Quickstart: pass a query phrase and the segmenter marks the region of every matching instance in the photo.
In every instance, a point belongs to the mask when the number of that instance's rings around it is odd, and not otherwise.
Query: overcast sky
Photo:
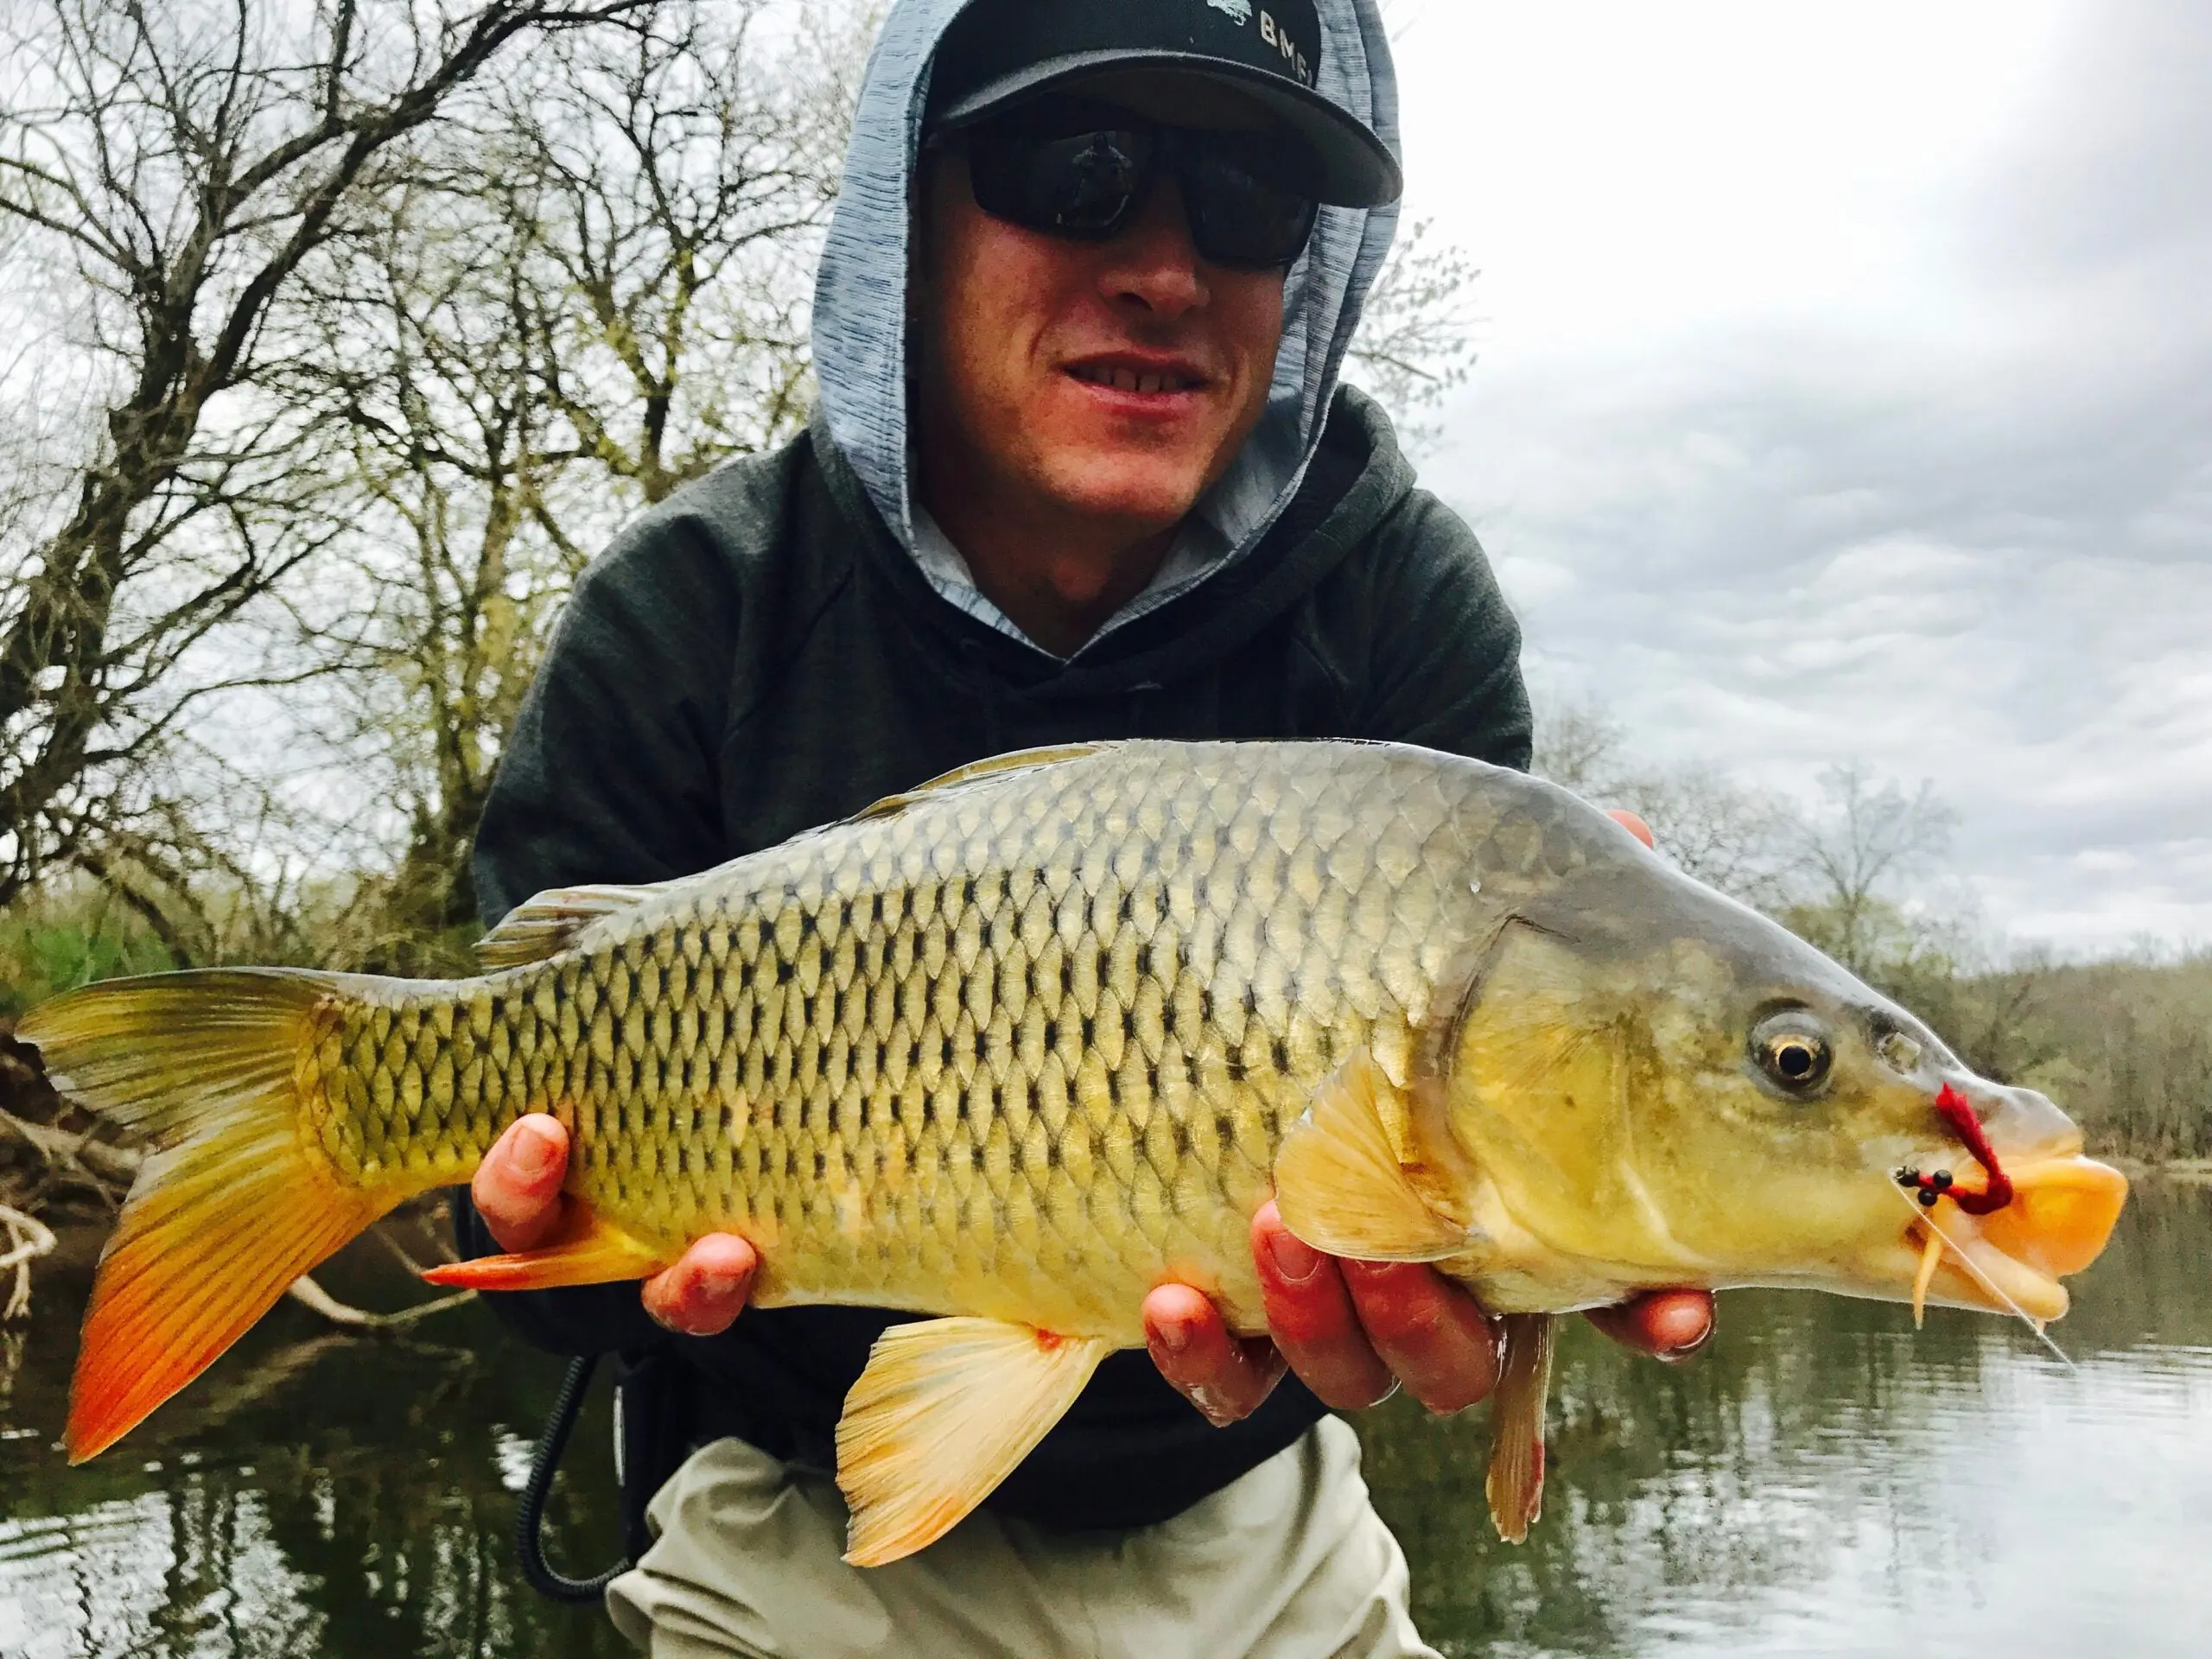
[[[1955,858],[1994,929],[2082,952],[2155,938],[2212,944],[2212,6],[2201,0],[1931,0],[1719,3],[1713,0],[1399,0],[1390,8],[1405,89],[1411,208],[1434,216],[1483,269],[1484,356],[1422,471],[1478,527],[1527,628],[1530,675],[1543,697],[1602,702],[1656,760],[1713,760],[1763,785],[1806,796],[1824,766],[1854,759],[1909,785],[1929,778],[1961,815]]]

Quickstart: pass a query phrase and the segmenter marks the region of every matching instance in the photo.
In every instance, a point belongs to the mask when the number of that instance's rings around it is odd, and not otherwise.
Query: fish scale
[[[576,1197],[639,1237],[676,1244],[708,1230],[743,1232],[763,1249],[759,1303],[830,1301],[1020,1315],[1073,1332],[1132,1339],[1143,1294],[1166,1276],[1200,1284],[1247,1329],[1261,1322],[1244,1233],[1281,1133],[1340,1055],[1365,1046],[1402,1056],[1445,956],[1429,943],[1445,892],[1436,874],[1465,859],[1467,812],[1428,773],[1377,747],[1329,775],[1300,779],[1256,749],[1203,772],[1178,746],[1156,745],[973,781],[729,865],[583,928],[560,957],[461,985],[411,982],[375,1003],[347,1003],[303,1069],[325,1152],[346,1175],[372,1184],[397,1170],[458,1180],[523,1111],[551,1110],[571,1127]]]

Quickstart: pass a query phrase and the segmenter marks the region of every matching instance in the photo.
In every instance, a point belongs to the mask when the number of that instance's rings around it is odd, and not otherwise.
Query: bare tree
[[[652,0],[490,0],[464,8],[397,0],[325,0],[289,8],[268,1],[21,0],[4,28],[10,82],[0,101],[0,214],[42,258],[69,269],[86,302],[83,340],[99,412],[58,526],[0,559],[0,902],[97,839],[117,818],[148,804],[142,775],[180,721],[214,689],[272,678],[253,669],[192,679],[195,649],[314,556],[336,526],[317,520],[298,461],[321,412],[254,396],[292,342],[280,304],[301,268],[361,226],[360,208],[404,145],[509,42],[647,11]]]
[[[1897,884],[1924,871],[1948,849],[1956,816],[1926,780],[1909,797],[1894,779],[1877,785],[1863,766],[1853,763],[1830,768],[1820,779],[1825,809],[1818,817],[1802,822],[1797,833],[1800,867],[1812,890],[1793,911],[1792,923],[1853,971],[1863,975],[1895,974],[1900,963],[1929,945],[1899,902]]]
[[[315,605],[295,607],[296,654],[342,670],[308,722],[336,739],[357,769],[379,778],[398,857],[376,887],[374,936],[352,941],[383,966],[435,964],[437,930],[465,928],[474,912],[467,861],[490,780],[556,607],[588,556],[624,517],[724,460],[791,436],[811,410],[806,312],[815,245],[833,201],[851,99],[874,18],[849,6],[669,3],[630,31],[574,37],[500,75],[473,120],[446,123],[387,205],[387,224],[303,285],[320,344],[286,385],[298,404],[334,408],[344,437],[349,525]]]
[[[1629,738],[1625,728],[1594,703],[1580,702],[1540,709],[1535,725],[1531,770],[1536,774],[1593,800],[1613,791],[1628,769],[1624,758]]]
[[[1686,871],[1733,897],[1772,912],[1785,909],[1795,895],[1803,828],[1788,801],[1752,793],[1718,768],[1703,763],[1669,769],[1637,765],[1630,759],[1626,730],[1593,705],[1569,705],[1548,712],[1538,722],[1534,771],[1601,805],[1632,810],[1651,827],[1660,851]]]
[[[346,462],[341,493],[352,517],[314,597],[289,607],[296,655],[327,664],[333,674],[308,723],[385,783],[386,811],[401,819],[402,855],[378,893],[386,925],[349,945],[389,967],[409,934],[465,925],[473,912],[465,856],[499,749],[536,661],[535,642],[572,573],[537,526],[563,473],[586,452],[545,408],[529,363],[526,256],[496,219],[456,214],[445,191],[427,183],[396,194],[390,227],[359,244],[337,285],[307,285],[326,344],[302,399],[331,397],[340,406]]]
[[[1408,449],[1423,448],[1441,430],[1435,419],[1445,396],[1466,382],[1477,360],[1479,324],[1471,294],[1478,272],[1459,246],[1435,239],[1433,220],[1421,219],[1404,232],[1367,298],[1358,330],[1348,352],[1347,372],[1380,401],[1399,425],[1402,440]]]
[[[531,340],[546,399],[600,466],[650,505],[729,456],[766,449],[801,428],[812,411],[808,306],[817,238],[836,198],[849,123],[877,9],[848,3],[776,8],[761,0],[671,4],[620,45],[580,36],[544,54],[542,73],[512,85],[497,162],[521,184],[505,196],[517,233],[528,236],[539,279]],[[796,22],[778,40],[769,24]]]

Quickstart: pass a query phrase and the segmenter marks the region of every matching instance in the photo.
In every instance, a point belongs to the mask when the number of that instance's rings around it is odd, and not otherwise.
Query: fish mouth
[[[1926,1301],[2022,1315],[2036,1322],[2061,1318],[2069,1306],[2069,1296],[2060,1279],[2087,1268],[2104,1249],[2125,1204],[2129,1182],[2119,1170],[2084,1156],[2050,1157],[2006,1166],[2014,1189],[2012,1202],[1978,1218],[1946,1202],[1916,1212],[1899,1239],[1899,1249],[1910,1257],[1916,1316]]]

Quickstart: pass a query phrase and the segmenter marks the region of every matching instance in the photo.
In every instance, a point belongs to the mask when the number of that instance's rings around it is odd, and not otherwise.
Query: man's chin
[[[1056,470],[1052,493],[1065,510],[1088,518],[1125,525],[1133,536],[1152,535],[1174,527],[1188,516],[1211,483],[1205,467],[1154,456],[1135,456],[1109,461],[1092,453],[1080,465]]]

